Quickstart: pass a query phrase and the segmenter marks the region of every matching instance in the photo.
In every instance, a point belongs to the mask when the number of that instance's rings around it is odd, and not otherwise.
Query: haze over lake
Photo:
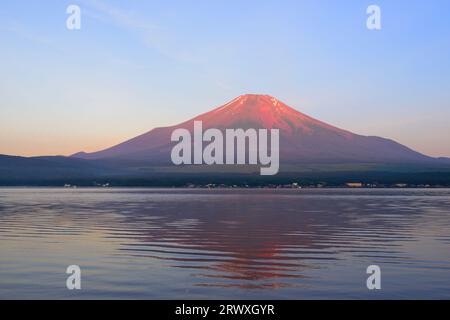
[[[4,188],[0,190],[0,299],[86,298],[189,299],[226,299],[381,298],[450,298],[450,189],[342,189],[262,190],[153,189],[80,189]],[[82,291],[66,290],[66,268],[70,265],[80,265],[82,272]],[[366,267],[380,265],[382,273],[381,291],[369,291],[366,286]]]

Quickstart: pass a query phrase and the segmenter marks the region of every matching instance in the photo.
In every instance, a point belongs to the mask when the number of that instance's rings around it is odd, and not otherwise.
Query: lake
[[[299,190],[239,189],[90,189],[2,188],[0,192],[0,299],[318,299],[450,299],[450,189],[303,189]],[[77,264],[81,269],[81,290],[67,290],[66,285],[66,267]],[[370,264],[381,267],[381,290],[368,290],[366,269]]]

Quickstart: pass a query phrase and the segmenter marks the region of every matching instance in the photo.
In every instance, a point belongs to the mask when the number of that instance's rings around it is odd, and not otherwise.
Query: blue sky
[[[110,146],[159,126],[175,124],[223,104],[243,93],[261,93],[273,95],[296,109],[331,124],[365,135],[376,135],[391,138],[429,155],[450,157],[450,1],[418,1],[362,1],[356,0],[260,1],[169,1],[39,0],[5,0],[0,3],[0,153],[21,155],[70,154],[81,150],[94,151]],[[366,9],[371,3],[381,7],[382,30],[372,32],[366,28]],[[71,3],[81,7],[81,30],[69,31],[66,27],[66,9]]]

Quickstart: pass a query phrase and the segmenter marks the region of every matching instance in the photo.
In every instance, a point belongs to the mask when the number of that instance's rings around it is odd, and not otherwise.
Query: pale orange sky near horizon
[[[76,130],[71,126],[48,119],[42,123],[41,129],[35,131],[36,125],[16,126],[13,135],[6,133],[0,127],[0,154],[24,156],[38,156],[59,155],[68,156],[81,151],[93,152],[105,149],[147,132],[156,127],[174,125],[199,115],[193,113],[186,118],[174,114],[159,119],[149,116],[152,121],[147,121],[139,117],[127,116],[125,111],[122,115],[120,111],[104,123],[99,123],[96,127],[92,127],[90,123],[77,122],[74,126],[81,130]],[[375,135],[394,140],[424,154],[435,157],[449,157],[450,153],[440,149],[440,145],[447,141],[446,137],[441,137],[442,142],[425,132],[422,139],[417,139],[417,135],[411,135],[410,129],[415,131],[415,119],[406,120],[400,135],[398,128],[398,121],[380,123],[371,122],[358,126],[351,123],[351,119],[339,119],[336,115],[334,121],[328,121],[314,115],[314,108],[293,108],[320,120],[354,133],[365,135]],[[434,119],[429,117],[430,126],[446,125],[446,119]],[[383,124],[383,131],[392,134],[390,136],[379,134],[377,128]],[[205,113],[220,105],[214,105],[209,108],[205,108]],[[136,128],[132,128],[132,123],[137,123]],[[27,120],[33,123],[34,118]],[[220,104],[226,104],[230,99]],[[120,127],[120,123],[127,124]],[[12,135],[16,139],[10,139]],[[431,142],[435,141],[436,145]]]

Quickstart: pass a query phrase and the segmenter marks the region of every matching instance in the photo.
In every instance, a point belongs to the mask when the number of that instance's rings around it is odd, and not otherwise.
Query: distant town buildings
[[[408,187],[408,184],[402,183],[398,183],[394,185],[395,187],[399,188],[403,188]]]

